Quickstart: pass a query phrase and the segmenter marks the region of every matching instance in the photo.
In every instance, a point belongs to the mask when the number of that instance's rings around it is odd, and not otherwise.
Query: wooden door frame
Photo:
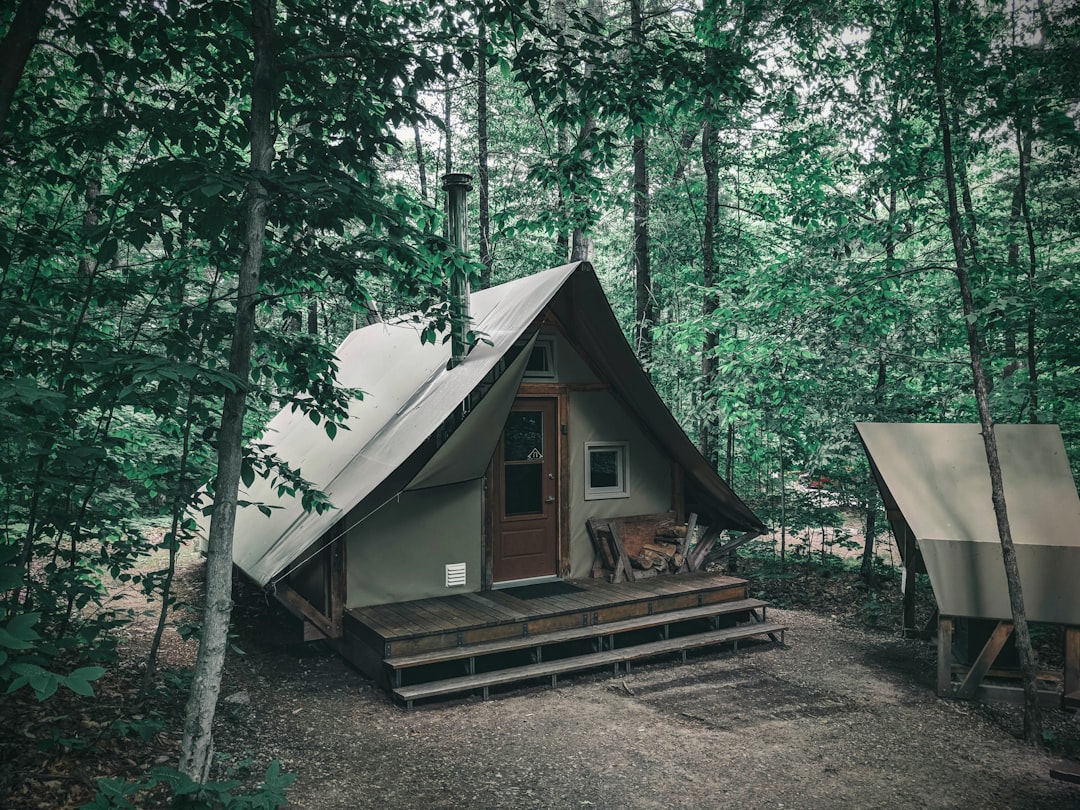
[[[554,399],[557,425],[556,446],[556,466],[558,481],[555,528],[556,534],[556,575],[564,580],[570,573],[570,497],[571,491],[569,461],[569,411],[568,388],[567,384],[551,383],[525,383],[521,384],[515,396],[515,402],[524,399]],[[494,540],[496,513],[499,505],[492,496],[492,483],[495,470],[494,452],[485,475],[485,485],[483,489],[483,516],[482,539],[484,561],[481,580],[481,589],[488,592],[493,586]],[[495,453],[500,450],[497,443]]]

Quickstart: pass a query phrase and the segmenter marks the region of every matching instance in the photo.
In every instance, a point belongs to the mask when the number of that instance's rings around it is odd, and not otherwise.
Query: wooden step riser
[[[397,686],[419,684],[463,676],[472,672],[487,672],[537,664],[537,654],[541,662],[572,659],[596,653],[611,652],[622,654],[634,647],[667,641],[675,643],[681,638],[691,642],[697,636],[726,627],[733,629],[740,625],[750,627],[746,616],[731,614],[717,618],[723,623],[718,624],[707,619],[696,619],[680,624],[658,625],[612,634],[598,633],[592,636],[551,645],[544,644],[540,637],[536,646],[486,654],[472,658],[456,658],[399,670],[386,676],[386,680]],[[672,634],[669,628],[677,628]]]
[[[579,627],[533,636],[500,639],[483,643],[442,649],[408,656],[398,655],[386,659],[387,666],[393,669],[402,669],[509,652],[570,642],[578,642],[652,628],[662,628],[666,625],[688,627],[692,621],[722,622],[748,621],[752,615],[763,619],[767,603],[757,599],[741,599],[642,616],[615,622]]]
[[[394,694],[411,708],[413,700],[440,697],[483,689],[486,698],[488,688],[550,677],[554,686],[556,676],[613,665],[615,673],[622,664],[629,672],[630,662],[680,653],[684,654],[689,650],[718,646],[731,645],[736,648],[739,642],[763,636],[776,640],[781,640],[786,627],[769,621],[761,624],[687,636],[683,638],[635,645],[626,648],[599,652],[540,664],[527,665],[466,677],[454,678],[395,688]]]
[[[390,641],[382,640],[383,657],[409,655],[503,639],[537,635],[585,626],[596,625],[704,605],[721,603],[746,598],[747,588],[744,584],[725,588],[697,591],[684,594],[666,595],[589,611],[568,613],[532,619],[526,622],[512,622],[485,627],[467,628],[452,633],[434,634]]]

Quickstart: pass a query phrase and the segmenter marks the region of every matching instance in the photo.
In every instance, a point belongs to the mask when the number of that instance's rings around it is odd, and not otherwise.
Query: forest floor
[[[743,562],[738,573],[751,579],[751,591],[774,602],[769,616],[788,625],[786,646],[760,645],[693,657],[685,664],[660,662],[635,667],[629,675],[583,675],[562,679],[558,688],[532,687],[504,691],[485,702],[474,696],[405,710],[320,644],[298,645],[283,628],[281,613],[256,590],[239,586],[234,619],[237,649],[228,662],[217,721],[218,775],[255,785],[273,759],[296,776],[287,808],[423,808],[781,808],[1080,808],[1080,788],[1049,779],[1049,766],[1063,755],[1080,756],[1080,715],[1051,710],[1045,717],[1052,754],[1019,742],[1021,718],[1017,708],[940,700],[934,694],[935,650],[931,643],[901,640],[895,628],[899,610],[895,584],[868,594],[850,572],[824,566]],[[78,807],[91,800],[98,777],[130,778],[176,759],[187,668],[193,664],[196,644],[176,633],[191,612],[178,610],[164,639],[161,686],[147,704],[137,704],[138,668],[121,669],[96,683],[98,698],[86,702],[62,691],[42,705],[23,693],[5,698],[0,710],[5,733],[0,740],[0,806],[13,809]],[[153,629],[153,608],[134,598],[132,604],[147,611],[125,630],[125,661],[144,655]],[[181,598],[196,601],[202,569],[195,555],[185,557],[176,583]],[[155,795],[143,795],[134,806],[154,807]]]

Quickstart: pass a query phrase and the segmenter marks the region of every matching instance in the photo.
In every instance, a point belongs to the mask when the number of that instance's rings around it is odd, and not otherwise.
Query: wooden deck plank
[[[600,620],[620,620],[651,610],[670,610],[696,606],[697,601],[722,601],[741,596],[724,594],[723,590],[734,586],[745,587],[745,580],[707,572],[690,573],[614,584],[593,580],[573,581],[581,590],[568,594],[524,600],[502,591],[457,594],[408,602],[353,608],[347,611],[350,620],[358,623],[366,634],[373,634],[387,642],[418,638],[424,635],[445,635],[515,622],[541,622],[541,627],[576,621],[571,617],[563,621],[553,617],[592,613]],[[698,600],[686,599],[687,596],[699,596]]]
[[[439,601],[440,610],[443,605],[447,608],[447,616],[452,619],[455,629],[462,626],[483,626],[503,622],[503,617],[490,610],[485,610],[483,606],[474,603],[462,594],[449,597]]]
[[[523,621],[527,619],[527,615],[512,609],[486,598],[486,594],[470,593],[461,595],[475,603],[478,608],[503,621],[518,622]]]
[[[374,608],[383,606],[365,606],[363,607],[346,609],[347,615],[369,630],[381,636],[394,632],[392,625],[386,621],[386,612]]]
[[[493,590],[481,595],[485,598],[494,603],[514,612],[519,615],[521,621],[526,621],[534,615],[527,602],[507,594],[505,591],[497,590]]]
[[[425,600],[416,600],[395,604],[397,611],[406,618],[405,627],[410,627],[412,634],[421,633],[444,633],[453,626],[436,610],[425,604]]]
[[[400,610],[397,603],[391,603],[374,607],[368,615],[376,618],[377,622],[368,625],[373,628],[378,627],[378,634],[386,639],[417,632],[415,623],[409,614]]]

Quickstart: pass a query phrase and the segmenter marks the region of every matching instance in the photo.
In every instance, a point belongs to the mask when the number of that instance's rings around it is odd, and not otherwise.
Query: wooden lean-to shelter
[[[590,265],[577,262],[471,294],[471,328],[485,337],[455,365],[450,341],[422,344],[415,319],[373,324],[351,333],[338,349],[341,385],[366,392],[351,404],[347,426],[332,439],[304,415],[284,409],[269,423],[261,441],[328,496],[335,508],[323,514],[304,511],[298,498],[278,495],[272,481],[257,480],[240,498],[256,505],[239,510],[235,535],[235,565],[303,619],[309,637],[321,637],[404,700],[463,691],[601,666],[626,667],[633,660],[766,634],[777,637],[784,628],[764,621],[764,603],[747,598],[746,581],[696,570],[707,549],[679,535],[692,515],[710,544],[724,529],[756,536],[764,525],[700,455],[656,393],[625,339]],[[670,575],[654,576],[628,565],[604,569],[605,555],[628,553],[619,531],[637,537],[639,557],[645,546],[675,550],[659,564]],[[669,537],[652,543],[654,530]]]
[[[914,634],[914,575],[927,572],[937,602],[938,662],[938,692],[945,697],[1019,699],[1015,650],[1009,650],[1012,617],[981,429],[978,424],[861,424],[856,425],[885,505],[904,565],[905,633]],[[1080,504],[1059,428],[1053,425],[1000,425],[995,428],[1007,506],[1028,621],[1063,626],[1064,664],[1062,670],[1039,674],[1045,702],[1080,706]]]

